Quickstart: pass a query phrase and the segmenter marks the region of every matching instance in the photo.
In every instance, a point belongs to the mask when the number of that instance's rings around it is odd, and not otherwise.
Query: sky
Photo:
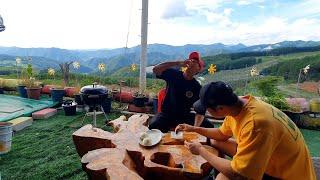
[[[148,35],[148,44],[159,43],[173,45],[198,44],[211,44],[215,43],[234,44],[242,43],[248,45],[275,43],[286,40],[309,40],[320,41],[320,0],[149,0]],[[141,20],[141,0],[0,0],[0,14],[3,19],[6,30],[0,33],[0,46],[35,47],[55,47],[67,49],[93,49],[131,47],[140,44]]]

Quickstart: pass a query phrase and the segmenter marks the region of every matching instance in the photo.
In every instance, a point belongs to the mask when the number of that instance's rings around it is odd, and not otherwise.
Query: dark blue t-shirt
[[[192,107],[193,103],[199,99],[199,94],[201,87],[201,86],[197,80],[193,78],[192,80],[186,80],[184,77],[182,72],[178,70],[174,69],[166,69],[160,76],[156,76],[159,78],[165,80],[167,84],[166,87],[166,95],[163,102],[161,110],[162,112],[174,117],[183,117],[187,116],[190,112],[190,108]]]

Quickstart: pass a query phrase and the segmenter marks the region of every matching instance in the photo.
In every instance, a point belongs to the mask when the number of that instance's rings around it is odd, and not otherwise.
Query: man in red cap
[[[211,123],[201,115],[196,115],[190,112],[193,104],[195,102],[199,99],[199,93],[202,85],[193,77],[204,69],[204,63],[200,56],[199,52],[192,52],[187,60],[181,61],[167,62],[156,65],[153,69],[153,71],[158,78],[166,81],[166,94],[161,107],[161,112],[155,115],[152,119],[149,124],[149,129],[158,129],[164,132],[166,132],[173,128],[177,125],[181,123],[185,123],[197,126],[208,127],[213,127],[213,124]],[[186,68],[185,72],[180,71],[181,66]],[[175,68],[173,67],[178,67],[179,69]]]

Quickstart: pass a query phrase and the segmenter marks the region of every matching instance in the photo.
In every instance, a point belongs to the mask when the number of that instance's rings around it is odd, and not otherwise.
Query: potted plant
[[[17,88],[18,94],[19,92],[20,97],[27,98],[28,98],[26,87],[27,87],[28,82],[27,78],[28,80],[28,76],[26,70],[27,69],[21,69],[21,78],[18,84]]]
[[[286,114],[294,123],[298,124],[300,119],[300,115],[302,111],[300,105],[298,104],[289,104],[282,94],[278,92],[276,86],[282,79],[278,77],[268,77],[255,82],[254,83],[260,92],[262,96],[262,100],[263,100],[277,108]]]
[[[32,65],[29,63],[27,66],[26,73],[27,71],[26,87],[27,88],[25,88],[27,92],[28,98],[33,99],[39,100],[40,98],[41,92],[41,88],[37,85],[35,81],[35,77],[32,76],[34,75]]]

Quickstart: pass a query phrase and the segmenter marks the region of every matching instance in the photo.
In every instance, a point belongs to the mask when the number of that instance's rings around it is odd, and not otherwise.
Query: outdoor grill
[[[97,83],[93,83],[92,85],[88,85],[81,88],[80,93],[80,95],[85,105],[86,105],[93,109],[93,113],[87,112],[85,116],[93,116],[93,126],[96,127],[96,115],[100,113],[96,112],[96,108],[99,106],[106,118],[107,120],[107,117],[104,111],[103,112],[102,104],[108,97],[108,91],[106,87],[105,86],[97,85]]]
[[[93,83],[92,85],[88,85],[81,88],[80,93],[85,104],[91,107],[95,107],[94,108],[100,105],[105,101],[108,96],[108,91],[106,87],[105,86],[97,85],[97,83]]]

